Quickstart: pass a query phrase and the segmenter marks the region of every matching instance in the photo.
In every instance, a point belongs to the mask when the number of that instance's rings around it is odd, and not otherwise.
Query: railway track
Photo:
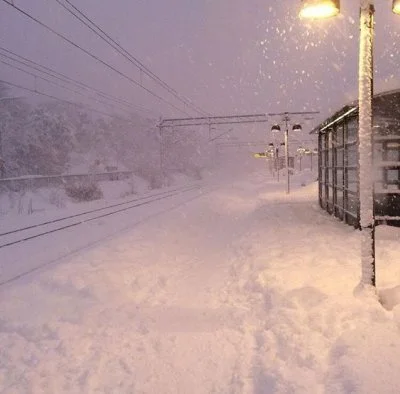
[[[204,186],[201,182],[141,196],[126,201],[47,221],[24,227],[14,229],[0,233],[0,283],[1,287],[58,262],[72,254],[93,246],[122,231],[128,230],[141,222],[164,212],[178,207],[203,195]],[[159,206],[155,207],[154,212],[145,213],[138,211],[138,217],[131,223],[127,222],[125,216],[118,220],[118,215],[122,215],[128,211],[148,205],[150,209],[152,203],[161,202],[175,196],[178,200],[166,204],[165,208]],[[75,227],[77,232],[70,232],[63,237],[62,232]],[[90,227],[79,230],[83,225],[91,222],[95,225]],[[96,225],[96,220],[107,228],[106,232]],[[107,217],[114,219],[109,222],[101,223],[101,219]],[[18,247],[23,243],[24,247]]]
[[[185,186],[143,196],[138,197],[130,200],[83,212],[43,222],[28,226],[10,230],[0,234],[0,249],[28,241],[77,226],[112,215],[118,214],[148,204],[192,191],[202,188],[200,184]]]

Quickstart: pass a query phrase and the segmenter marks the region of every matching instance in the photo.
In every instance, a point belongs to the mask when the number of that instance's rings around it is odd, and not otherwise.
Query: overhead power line
[[[130,123],[130,121],[124,118],[104,112],[100,110],[95,109],[89,106],[85,105],[81,103],[77,103],[72,101],[60,98],[59,97],[42,92],[35,89],[31,89],[18,84],[17,84],[7,81],[0,79],[0,83],[1,83],[20,89],[31,92],[32,93],[43,96],[62,102],[81,108],[82,106],[86,107],[89,111],[95,112],[109,117],[124,121],[125,122]]]
[[[160,85],[181,102],[193,109],[194,111],[203,115],[210,115],[198,107],[190,100],[184,96],[181,95],[164,81],[155,74],[138,59],[124,48],[84,13],[68,0],[63,0],[72,8],[68,8],[61,0],[54,0],[61,6],[81,22],[88,28],[130,62],[138,68],[138,69]]]
[[[36,79],[39,79],[63,89],[71,92],[75,94],[78,94],[96,102],[114,108],[118,109],[132,115],[132,112],[125,107],[121,107],[121,103],[115,100],[112,100],[113,103],[108,102],[103,100],[103,98],[107,98],[102,95],[95,92],[100,98],[94,97],[86,94],[81,91],[79,91],[69,88],[69,87],[44,77],[32,72],[28,71],[13,64],[11,64],[3,60],[0,60],[0,63],[4,64],[11,68],[15,69],[19,71],[32,76]],[[33,67],[28,64],[19,61],[0,52],[0,57],[4,57],[18,63],[23,65],[28,68],[36,70],[45,74],[57,80],[61,81],[65,83],[69,83],[81,89],[83,88],[77,84],[80,82],[75,83],[75,84],[67,80],[62,79],[52,75],[37,68]]]
[[[81,92],[76,90],[71,89],[68,87],[64,85],[60,84],[56,82],[43,77],[14,65],[7,62],[3,60],[0,60],[0,63],[7,65],[9,67],[22,72],[29,75],[33,76],[36,79],[40,79],[61,88],[71,92],[77,94],[81,95],[104,105],[119,109],[119,110],[124,111],[132,115],[130,111],[125,108],[117,107],[115,105],[96,98],[94,97],[88,96]]]
[[[104,98],[126,106],[133,109],[147,112],[155,114],[153,113],[155,112],[145,108],[137,105],[130,102],[117,97],[113,96],[98,89],[92,87],[82,82],[76,80],[52,69],[48,67],[42,65],[27,58],[17,54],[14,52],[0,46],[0,51],[6,52],[8,55],[0,52],[0,55],[8,59],[23,65],[29,68],[40,72],[44,74],[60,80],[66,83],[69,83],[79,88],[94,92],[96,94]]]
[[[181,127],[201,125],[219,125],[228,124],[251,123],[264,123],[268,121],[266,114],[255,114],[235,115],[219,116],[199,117],[185,118],[163,119],[158,126],[163,127]]]
[[[62,39],[74,47],[80,50],[93,59],[115,72],[129,81],[136,86],[144,90],[156,98],[173,108],[189,116],[189,114],[185,111],[175,105],[142,85],[138,82],[132,78],[128,76],[114,67],[74,42],[65,36],[55,30],[38,19],[34,17],[27,12],[15,5],[11,3],[6,0],[2,0],[4,3],[13,8],[31,20],[38,24],[58,37]]]

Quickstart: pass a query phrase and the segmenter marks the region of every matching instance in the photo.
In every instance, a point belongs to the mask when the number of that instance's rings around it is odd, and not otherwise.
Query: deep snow
[[[81,243],[74,253],[61,253],[44,269],[0,288],[0,392],[7,393],[347,393],[400,393],[400,332],[400,304],[399,229],[379,225],[377,232],[377,274],[378,290],[385,308],[373,295],[354,296],[353,292],[360,279],[360,233],[328,215],[317,205],[317,185],[309,172],[294,176],[291,195],[286,195],[284,180],[279,183],[263,170],[232,180],[216,180],[187,196],[168,200],[139,212],[134,211],[89,225],[84,231],[68,232],[39,246],[19,245],[14,254],[0,250],[0,262],[5,257],[22,266],[30,260],[48,258],[45,246],[66,244],[72,250],[79,237]],[[93,233],[104,240],[84,249],[84,244],[95,241]]]

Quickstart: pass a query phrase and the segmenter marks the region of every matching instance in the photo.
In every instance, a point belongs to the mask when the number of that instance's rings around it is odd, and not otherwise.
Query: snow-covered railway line
[[[15,280],[42,269],[65,258],[85,249],[102,244],[106,240],[121,233],[133,228],[138,224],[162,213],[176,208],[204,194],[204,184],[197,183],[137,198],[131,200],[84,212],[13,230],[0,234],[0,286],[4,285]]]
[[[190,191],[199,189],[200,185],[191,185],[137,198],[131,200],[116,204],[109,205],[105,207],[95,209],[64,217],[12,230],[6,232],[0,233],[0,249],[9,246],[22,242],[69,228],[84,224],[91,221],[119,213],[148,204]]]

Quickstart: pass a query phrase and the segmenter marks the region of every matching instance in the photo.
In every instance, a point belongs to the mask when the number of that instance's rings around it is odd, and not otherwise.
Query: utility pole
[[[3,121],[0,125],[0,159],[2,159],[3,155],[3,140],[2,142],[3,134],[3,130],[4,126]]]
[[[4,125],[2,124],[0,124],[0,178],[4,178],[5,176],[5,161],[3,157],[3,151],[2,134]]]
[[[285,164],[286,168],[287,184],[287,188],[286,193],[289,194],[290,192],[290,184],[289,165],[289,156],[288,137],[288,124],[289,118],[287,114],[286,114],[284,118],[285,124],[285,140],[284,138],[285,146]]]
[[[277,176],[277,180],[279,183],[280,179],[280,170],[279,153],[279,147],[280,146],[276,147],[276,160]]]
[[[316,114],[320,111],[303,111],[301,112],[293,112],[271,113],[267,114],[270,116],[280,116],[283,122],[285,122],[285,129],[284,133],[285,143],[285,162],[287,182],[287,186],[286,193],[289,194],[290,192],[290,185],[289,162],[289,151],[288,134],[289,130],[288,129],[288,125],[290,121],[290,115],[301,115]],[[292,131],[301,131],[302,129],[301,125],[296,123],[297,124],[293,124]],[[281,129],[278,124],[274,124],[271,129],[272,132],[280,131]]]
[[[163,176],[164,169],[163,150],[164,150],[163,143],[163,136],[161,123],[158,127],[159,129],[159,158],[160,174],[162,178]]]

